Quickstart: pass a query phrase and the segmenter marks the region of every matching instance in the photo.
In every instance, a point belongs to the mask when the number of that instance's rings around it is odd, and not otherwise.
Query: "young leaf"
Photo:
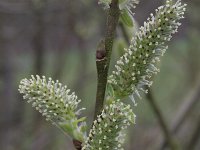
[[[133,27],[134,26],[133,19],[131,15],[128,10],[123,10],[121,13],[120,18],[123,23],[129,27]]]

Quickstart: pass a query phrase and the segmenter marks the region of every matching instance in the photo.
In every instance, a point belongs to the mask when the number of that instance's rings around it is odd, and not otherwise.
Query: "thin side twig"
[[[157,117],[159,124],[162,130],[165,137],[165,139],[167,143],[171,149],[172,150],[176,150],[180,149],[180,146],[176,140],[173,136],[173,134],[171,133],[166,121],[164,118],[164,117],[161,110],[160,109],[156,102],[154,97],[153,96],[152,92],[149,88],[149,91],[147,95],[148,101],[152,109]]]
[[[183,99],[183,103],[178,110],[176,114],[177,114],[174,118],[173,122],[172,123],[171,130],[175,135],[178,132],[181,126],[189,115],[193,109],[196,105],[198,101],[198,99],[200,96],[200,78],[199,78],[196,83],[197,83],[195,87],[191,89],[191,90],[184,100]],[[161,150],[165,149],[167,145],[166,142],[167,141],[162,141],[161,144],[160,148]]]

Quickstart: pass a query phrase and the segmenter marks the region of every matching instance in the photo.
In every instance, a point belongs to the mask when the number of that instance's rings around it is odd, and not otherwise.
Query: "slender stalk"
[[[106,31],[105,40],[100,41],[99,45],[97,49],[96,56],[96,62],[98,78],[98,82],[97,89],[96,98],[95,113],[94,118],[96,118],[99,113],[100,115],[101,109],[102,111],[104,101],[105,93],[107,82],[108,73],[110,62],[111,55],[112,51],[114,36],[115,36],[116,28],[118,23],[120,12],[118,2],[118,0],[112,0],[110,7],[108,11],[107,20]]]

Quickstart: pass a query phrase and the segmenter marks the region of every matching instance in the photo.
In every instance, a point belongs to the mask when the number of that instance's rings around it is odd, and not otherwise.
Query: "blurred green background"
[[[88,125],[91,126],[94,110],[97,79],[95,59],[96,46],[98,42],[104,35],[106,17],[106,13],[98,4],[98,0],[0,0],[0,150],[72,150],[74,149],[70,138],[65,136],[56,128],[44,119],[37,111],[24,101],[18,91],[18,85],[20,80],[33,74],[45,75],[66,84],[73,91],[82,99],[81,105],[88,109],[82,114],[88,116]],[[175,135],[185,149],[192,150],[200,150],[200,101],[200,79],[199,81],[200,65],[200,0],[184,0],[188,5],[187,13],[179,32],[174,37],[160,65],[161,69],[160,73],[154,78],[152,93],[169,127],[173,128],[173,123],[177,121],[180,116],[186,112],[186,118],[179,127]],[[137,116],[137,124],[129,128],[125,146],[125,150],[152,150],[159,149],[164,137],[156,116],[153,111],[144,95],[144,98],[138,102],[138,107],[133,108]],[[135,11],[135,19],[138,25],[142,25],[151,12],[165,1],[159,0],[141,0]],[[112,70],[116,60],[120,56],[124,43],[120,28],[118,27],[113,53],[112,61],[110,70]],[[192,140],[192,146],[188,149],[188,145],[191,145]],[[186,107],[191,111],[186,111]]]

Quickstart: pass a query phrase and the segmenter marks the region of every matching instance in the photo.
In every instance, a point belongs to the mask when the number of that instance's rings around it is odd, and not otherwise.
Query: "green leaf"
[[[129,27],[133,27],[134,25],[132,15],[127,11],[129,10],[123,10],[120,16],[120,18],[123,23]]]

